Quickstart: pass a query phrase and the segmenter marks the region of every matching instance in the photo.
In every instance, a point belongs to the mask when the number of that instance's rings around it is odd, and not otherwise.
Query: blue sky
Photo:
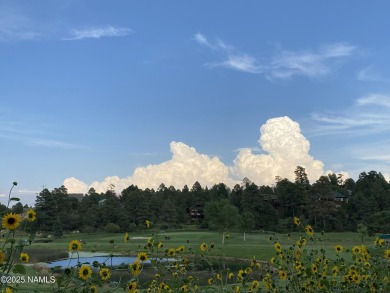
[[[233,185],[245,176],[260,184],[271,184],[275,174],[293,178],[293,167],[303,164],[311,174],[312,183],[323,171],[345,172],[355,180],[361,171],[377,170],[390,179],[390,56],[390,42],[387,37],[389,3],[380,0],[373,5],[365,1],[344,2],[282,1],[163,1],[44,1],[26,1],[0,1],[0,200],[3,204],[13,181],[19,182],[14,194],[30,204],[43,185],[51,189],[66,184],[70,191],[84,191],[91,186],[103,191],[111,183],[119,190],[129,184],[155,188],[162,181],[179,189],[198,180],[205,186],[224,179]]]

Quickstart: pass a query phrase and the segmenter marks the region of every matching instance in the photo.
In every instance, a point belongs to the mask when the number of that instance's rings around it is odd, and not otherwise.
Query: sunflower
[[[176,250],[172,248],[171,248],[166,251],[166,252],[169,257],[175,256],[176,252]]]
[[[68,247],[70,252],[77,252],[81,250],[81,245],[80,241],[76,240],[72,240],[69,244]]]
[[[102,281],[106,281],[107,280],[111,277],[111,273],[109,268],[101,268],[99,271],[99,275]]]
[[[361,247],[359,246],[354,246],[352,249],[353,254],[356,255],[360,254],[361,252]]]
[[[129,235],[127,231],[124,236],[124,241],[126,244],[129,240]]]
[[[336,245],[335,248],[336,252],[339,253],[343,251],[343,246],[341,245]]]
[[[313,274],[316,274],[318,272],[318,268],[316,264],[312,264],[311,266],[311,270]]]
[[[282,251],[282,247],[281,247],[280,243],[276,242],[274,245],[275,249],[277,252],[281,252]]]
[[[335,265],[332,269],[333,276],[336,276],[338,274],[339,270],[340,269],[336,266]]]
[[[300,219],[298,217],[294,217],[293,221],[296,226],[299,226],[300,224]]]
[[[313,236],[314,232],[313,228],[309,225],[308,224],[305,228],[305,230],[306,234],[310,236],[311,237]]]
[[[390,248],[384,251],[384,255],[387,260],[390,260]]]
[[[207,246],[208,247],[206,243],[202,243],[200,246],[200,250],[203,252],[207,250]]]
[[[214,279],[213,278],[209,278],[208,280],[208,284],[211,285],[214,283]]]
[[[142,268],[139,260],[135,260],[134,263],[129,265],[130,268],[132,272],[133,276],[138,276],[140,274],[141,268]]]
[[[283,270],[280,270],[279,273],[279,277],[281,280],[285,280],[287,277],[286,271],[285,273]]]
[[[231,271],[228,275],[228,278],[229,280],[234,278],[234,275]]]
[[[185,248],[182,244],[181,246],[179,246],[176,250],[176,252],[184,252]]]
[[[241,291],[241,287],[237,285],[236,285],[234,290],[235,292],[236,293],[242,292]]]
[[[8,293],[12,293],[13,291],[14,290],[10,287],[6,287],[5,291],[3,292]]]
[[[36,211],[35,213],[34,209],[30,209],[28,210],[27,211],[27,220],[30,222],[32,222],[36,220]]]
[[[91,277],[92,273],[92,270],[90,266],[85,264],[81,266],[79,270],[79,277],[84,280],[86,281],[87,279]]]
[[[6,256],[4,251],[0,250],[0,264],[3,264],[5,260],[5,258]]]
[[[137,292],[137,283],[136,281],[132,281],[128,283],[127,288],[127,292],[129,293],[133,293]]]
[[[90,287],[90,288],[89,292],[92,293],[97,293],[98,291],[97,286],[93,285]]]
[[[148,260],[148,255],[144,252],[139,252],[137,256],[137,258],[143,262],[147,260]]]
[[[216,276],[216,279],[220,281],[222,280],[222,275],[218,273]]]
[[[152,223],[148,220],[145,220],[145,224],[148,229],[150,228]]]
[[[161,241],[157,243],[157,248],[162,248],[163,247],[163,243]]]
[[[2,224],[3,228],[11,230],[13,230],[17,229],[20,224],[21,220],[21,218],[20,214],[15,214],[11,212],[2,217]]]
[[[260,285],[259,281],[255,280],[253,280],[251,284],[251,288],[253,289],[257,289]]]
[[[20,256],[20,260],[23,262],[27,263],[29,260],[29,255],[26,253],[21,253]]]
[[[187,285],[184,285],[180,287],[180,291],[183,292],[188,292],[189,288]]]

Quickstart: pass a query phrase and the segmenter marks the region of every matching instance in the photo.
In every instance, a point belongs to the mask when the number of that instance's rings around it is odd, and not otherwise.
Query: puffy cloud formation
[[[70,178],[65,179],[63,184],[67,189],[68,193],[86,193],[88,190],[88,185],[85,183],[74,177],[70,177]]]
[[[287,117],[280,117],[268,120],[260,129],[260,137],[259,142],[265,154],[255,154],[249,149],[242,149],[233,162],[233,166],[228,167],[217,158],[198,153],[196,149],[181,142],[171,142],[170,147],[172,159],[161,163],[137,168],[131,176],[122,179],[117,176],[108,177],[102,182],[93,182],[90,186],[73,177],[63,181],[69,192],[85,192],[92,187],[98,192],[103,192],[114,187],[117,193],[133,184],[143,189],[148,188],[157,189],[162,182],[167,186],[172,185],[176,188],[181,188],[185,185],[191,186],[197,181],[203,186],[212,186],[218,183],[224,183],[231,187],[240,182],[245,176],[258,185],[271,185],[275,183],[275,177],[279,176],[293,180],[295,176],[294,172],[297,166],[301,166],[305,168],[311,182],[317,180],[323,173],[323,163],[309,155],[310,143],[301,133],[299,124]]]
[[[309,155],[310,143],[301,133],[299,124],[287,117],[280,117],[268,120],[260,129],[261,135],[259,141],[262,149],[269,154],[253,154],[250,149],[243,149],[238,154],[231,169],[232,173],[240,178],[247,177],[252,181],[259,185],[271,185],[275,183],[276,176],[293,180],[295,176],[294,172],[297,166],[301,166],[305,168],[309,179],[312,182],[318,179],[323,173],[323,162],[315,160]]]

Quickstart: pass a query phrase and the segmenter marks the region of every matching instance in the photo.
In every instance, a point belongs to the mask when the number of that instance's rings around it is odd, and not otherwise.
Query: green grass
[[[158,240],[163,242],[163,250],[171,248],[176,248],[181,245],[186,246],[186,251],[191,248],[194,253],[192,256],[199,259],[200,252],[199,247],[202,243],[215,244],[215,248],[211,250],[210,255],[219,258],[218,256],[224,256],[234,260],[251,259],[254,255],[258,260],[269,261],[271,257],[275,256],[275,251],[273,244],[276,238],[283,248],[293,245],[300,236],[306,236],[302,233],[293,232],[289,240],[286,234],[275,234],[264,232],[260,232],[246,233],[246,241],[243,240],[243,233],[227,233],[228,237],[225,240],[225,244],[221,245],[222,234],[215,232],[198,230],[192,231],[159,232],[157,235],[155,230],[148,230],[129,234],[130,238],[129,243],[124,243],[123,238],[124,234],[97,233],[95,234],[67,234],[60,238],[54,238],[52,242],[48,243],[33,243],[31,248],[36,250],[53,251],[59,252],[60,251],[67,252],[69,242],[75,239],[83,241],[82,247],[82,251],[95,252],[104,252],[116,254],[123,254],[135,256],[137,252],[143,250],[146,243],[146,239],[131,239],[134,237],[158,237]],[[336,244],[342,244],[345,249],[361,244],[361,235],[357,233],[348,232],[344,233],[325,233],[322,237],[322,241],[318,241],[314,244],[308,240],[308,248],[321,249],[325,249],[327,257],[335,259],[336,255],[334,248]],[[18,287],[19,292],[31,292],[35,284],[23,284]],[[51,292],[51,287],[47,285],[40,285],[38,292]],[[369,247],[373,245],[374,237],[365,237],[365,244]],[[26,274],[30,276],[36,275],[35,271],[30,266]],[[121,288],[114,292],[123,292]],[[319,237],[318,232],[314,237]],[[269,240],[270,235],[273,239]]]

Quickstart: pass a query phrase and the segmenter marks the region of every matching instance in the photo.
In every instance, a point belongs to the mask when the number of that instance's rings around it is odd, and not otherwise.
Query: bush
[[[113,223],[110,223],[105,226],[104,231],[108,233],[118,233],[120,231],[120,227],[117,225]]]
[[[138,228],[136,224],[134,223],[130,223],[128,227],[128,232],[134,232],[138,230]]]

